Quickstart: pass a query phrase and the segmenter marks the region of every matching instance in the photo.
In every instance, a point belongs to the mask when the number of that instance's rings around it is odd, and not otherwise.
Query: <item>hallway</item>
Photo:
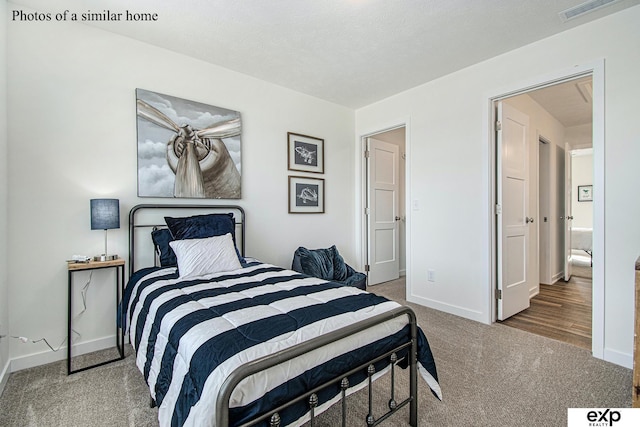
[[[502,324],[561,341],[591,350],[592,346],[591,337],[592,311],[592,278],[589,263],[580,262],[573,265],[573,274],[569,282],[559,281],[552,285],[540,285],[540,293],[531,299],[529,308],[500,323]]]

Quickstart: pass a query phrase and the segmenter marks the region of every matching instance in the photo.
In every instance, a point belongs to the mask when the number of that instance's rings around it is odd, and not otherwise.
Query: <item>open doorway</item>
[[[405,165],[406,131],[405,125],[374,133],[363,137],[364,155],[364,193],[366,197],[363,222],[364,230],[363,252],[365,259],[365,268],[368,278],[368,285],[374,285],[396,279],[406,274],[406,219],[405,212],[406,174]]]
[[[521,222],[526,226],[528,242],[522,244],[523,250],[519,259],[505,261],[498,244],[496,257],[498,264],[507,265],[507,270],[496,271],[500,288],[500,280],[512,273],[508,265],[518,266],[521,278],[529,292],[528,296],[520,295],[528,300],[514,305],[521,308],[514,314],[507,310],[508,316],[500,317],[502,291],[497,294],[498,317],[504,324],[592,349],[593,298],[591,260],[585,265],[585,254],[591,255],[593,228],[593,214],[586,218],[584,204],[576,219],[575,207],[580,188],[593,189],[593,173],[590,178],[584,176],[585,166],[590,160],[590,167],[593,172],[593,156],[574,167],[576,154],[593,148],[593,76],[589,74],[568,78],[564,81],[502,98],[495,103],[506,104],[524,113],[530,124],[529,134],[530,140],[525,156],[529,167],[526,200],[519,205],[526,206],[524,218],[514,220],[515,226]],[[581,225],[580,230],[588,229],[579,243],[573,242],[576,230],[572,231],[576,220]],[[508,206],[514,194],[500,191],[498,184],[498,193],[505,198],[500,205]],[[500,215],[496,215],[498,235],[504,227],[500,225]],[[501,167],[501,156],[497,155],[496,170]],[[583,173],[579,179],[572,177],[577,173]]]

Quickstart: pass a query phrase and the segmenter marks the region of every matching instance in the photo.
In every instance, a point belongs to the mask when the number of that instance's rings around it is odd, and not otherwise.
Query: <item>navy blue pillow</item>
[[[348,273],[346,264],[337,249],[335,245],[329,248],[315,249],[308,249],[303,247],[299,247],[296,252],[299,256],[300,267],[304,273],[316,277],[326,280],[332,280],[343,281],[347,279]]]
[[[156,250],[159,254],[160,263],[161,267],[172,267],[177,266],[177,259],[175,254],[169,243],[174,240],[172,235],[169,229],[155,229],[151,234]]]
[[[199,239],[222,235],[230,233],[234,236],[235,232],[235,226],[232,213],[227,214],[216,214],[198,215],[187,217],[181,217],[177,218],[169,217],[165,217],[165,221],[174,239],[174,240],[195,239]]]
[[[199,239],[220,236],[230,233],[232,237],[240,263],[246,262],[239,253],[236,243],[235,236],[235,221],[232,213],[226,214],[214,214],[196,215],[188,217],[166,217],[164,218],[174,240]]]
[[[326,280],[333,280],[334,271],[333,262],[333,254],[330,249],[318,249],[310,250],[301,246],[298,250],[300,257],[300,263],[304,273],[311,276]]]
[[[348,271],[347,266],[343,258],[339,253],[335,245],[330,248],[333,252],[333,259],[334,275],[333,280],[341,281],[345,281],[348,276]]]

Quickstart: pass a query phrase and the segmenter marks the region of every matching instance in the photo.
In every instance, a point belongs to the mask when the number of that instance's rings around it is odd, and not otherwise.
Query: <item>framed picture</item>
[[[289,176],[289,203],[289,213],[324,213],[324,179],[318,178],[312,178],[297,176]]]
[[[578,201],[580,202],[584,202],[593,201],[593,194],[592,185],[585,185],[581,186],[578,186]]]
[[[141,89],[136,90],[138,173],[138,197],[198,198],[215,199],[241,199],[241,117],[240,112]]]
[[[315,173],[324,173],[324,140],[310,136],[287,132],[288,142],[288,169],[291,170]]]

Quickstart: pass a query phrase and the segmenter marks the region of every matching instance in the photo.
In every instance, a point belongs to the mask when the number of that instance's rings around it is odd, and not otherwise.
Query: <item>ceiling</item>
[[[122,13],[121,21],[84,22],[90,25],[180,53],[350,108],[359,108],[476,63],[637,4],[640,0],[620,0],[590,13],[565,22],[559,16],[559,12],[581,4],[586,0],[472,0],[135,0],[11,0],[9,11],[24,8],[55,14],[67,10],[71,13]],[[158,21],[144,22],[124,21],[126,10],[137,13],[157,13]]]
[[[566,128],[572,128],[578,126],[592,124],[593,116],[592,83],[592,76],[574,79],[525,93],[546,110]],[[405,129],[403,127],[377,134],[376,138],[389,142],[405,141]],[[523,96],[519,94],[517,96]]]
[[[592,92],[592,78],[589,76],[543,88],[527,93],[533,99],[559,121],[566,128],[588,124],[592,122],[593,113]]]

